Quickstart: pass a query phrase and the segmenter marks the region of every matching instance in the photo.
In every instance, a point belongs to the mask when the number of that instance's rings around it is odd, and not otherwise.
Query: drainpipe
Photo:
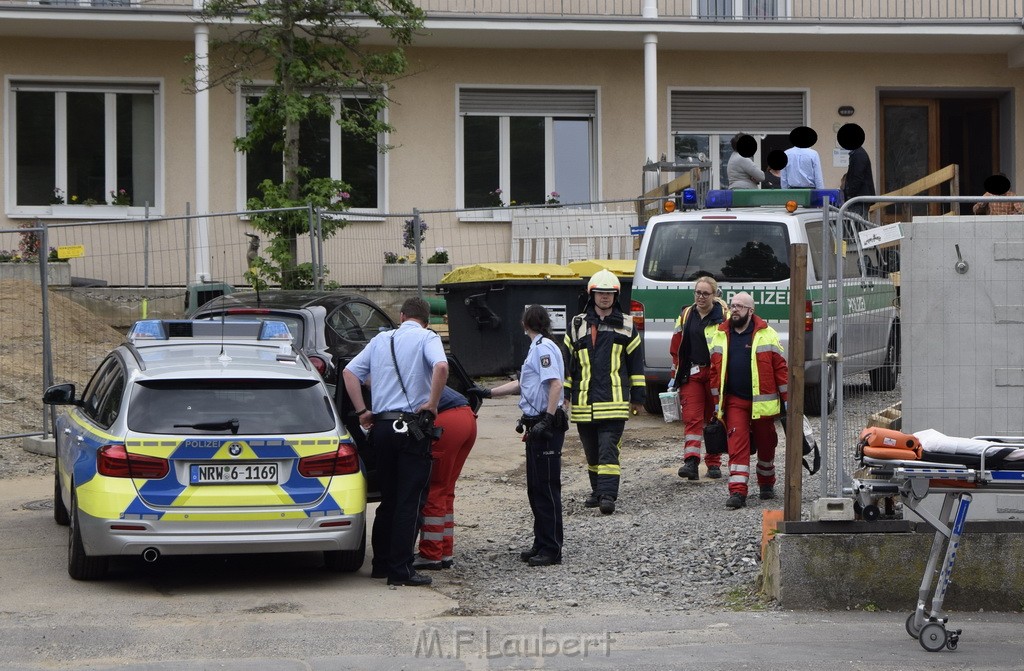
[[[195,173],[196,213],[202,215],[208,214],[210,210],[209,195],[209,181],[210,177],[209,164],[210,151],[209,140],[209,32],[208,26],[202,25],[195,28],[195,75],[196,91],[195,114]],[[202,282],[210,280],[210,261],[208,219],[204,217],[196,218],[195,253],[195,281]]]
[[[656,34],[651,33],[644,35],[644,99],[645,103],[644,116],[645,138],[645,163],[658,161],[658,124],[657,57],[657,48],[658,38]],[[644,19],[653,20],[658,19],[657,0],[644,0],[642,15]]]

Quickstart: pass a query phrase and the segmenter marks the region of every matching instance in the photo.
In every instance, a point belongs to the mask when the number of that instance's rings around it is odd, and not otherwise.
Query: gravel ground
[[[562,612],[576,614],[647,610],[771,609],[776,607],[759,593],[762,511],[782,508],[782,486],[785,476],[782,432],[776,459],[778,499],[761,502],[755,493],[741,510],[726,510],[727,480],[707,480],[702,464],[700,481],[685,481],[676,475],[681,462],[682,425],[650,417],[628,422],[622,445],[622,482],[616,512],[608,517],[582,503],[589,491],[585,460],[574,427],[567,434],[562,478],[565,534],[562,565],[540,568],[528,567],[519,560],[518,553],[532,541],[532,518],[525,495],[525,472],[521,458],[509,460],[517,467],[488,477],[463,476],[456,500],[456,569],[434,573],[435,587],[459,601],[461,614],[543,613]],[[868,416],[901,400],[899,389],[886,393],[868,392],[866,380],[852,379],[846,386],[847,442],[864,428]],[[820,475],[808,477],[804,471],[802,500],[805,520],[821,489]],[[810,418],[817,432],[819,420]]]

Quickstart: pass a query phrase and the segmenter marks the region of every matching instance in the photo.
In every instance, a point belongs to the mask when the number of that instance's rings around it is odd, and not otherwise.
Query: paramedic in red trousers
[[[568,423],[562,405],[564,364],[562,352],[550,334],[551,320],[548,311],[541,305],[531,305],[523,312],[522,325],[531,344],[518,379],[491,389],[475,387],[467,391],[467,395],[487,398],[517,394],[521,396],[518,407],[524,412],[516,430],[523,432],[523,440],[526,444],[526,469],[528,498],[534,517],[532,545],[519,554],[521,560],[534,567],[558,564],[562,562],[563,522],[561,491],[561,454]]]
[[[446,386],[441,394],[435,426],[442,429],[441,436],[432,444],[432,465],[427,499],[422,510],[422,524],[420,531],[419,552],[412,566],[417,570],[435,570],[451,568],[454,564],[454,503],[456,482],[478,435],[476,415],[465,396]]]
[[[373,554],[371,577],[386,578],[389,585],[422,586],[431,584],[432,579],[413,570],[413,551],[430,476],[432,431],[440,397],[448,378],[448,362],[440,336],[425,327],[429,322],[430,306],[423,298],[408,298],[401,306],[399,328],[375,336],[343,369],[345,388],[361,426],[369,431],[369,437],[378,455],[377,472],[381,495],[371,534]],[[362,385],[372,380],[372,408],[363,407]],[[415,421],[418,431],[411,426]]]
[[[774,421],[781,413],[782,403],[788,400],[787,384],[788,378],[787,366],[778,333],[754,312],[754,302],[749,293],[742,292],[733,296],[729,304],[730,318],[719,326],[711,346],[711,392],[716,401],[716,411],[726,427],[729,461],[729,471],[727,509],[737,509],[745,506],[750,476],[751,439],[757,455],[756,472],[760,499],[774,499],[775,470],[774,457],[778,439]]]
[[[589,298],[584,313],[573,318],[565,336],[565,344],[568,354],[565,385],[566,401],[571,403],[571,420],[576,423],[588,464],[588,472],[592,492],[585,502],[585,507],[599,507],[602,514],[612,514],[615,509],[620,483],[620,444],[626,421],[631,414],[637,415],[644,402],[646,385],[644,371],[642,340],[631,319],[625,316],[617,303],[620,287],[618,277],[608,269],[593,274],[588,283]]]
[[[698,480],[703,428],[713,414],[714,403],[710,391],[710,344],[719,324],[728,319],[727,305],[719,298],[717,281],[712,277],[702,277],[695,283],[695,304],[683,308],[677,321],[670,345],[670,352],[675,369],[669,389],[677,389],[680,399],[684,432],[683,466],[679,468],[678,475],[689,480]],[[707,477],[714,479],[721,478],[721,454],[706,454]]]

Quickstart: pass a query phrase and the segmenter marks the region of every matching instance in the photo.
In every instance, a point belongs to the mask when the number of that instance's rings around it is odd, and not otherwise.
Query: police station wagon
[[[67,569],[73,579],[98,579],[106,573],[110,556],[139,556],[151,563],[163,555],[322,551],[328,569],[356,571],[364,563],[366,485],[356,448],[341,423],[322,378],[304,356],[294,350],[287,326],[280,322],[142,321],[133,325],[126,342],[108,354],[78,398],[73,384],[54,385],[45,391],[44,403],[70,406],[55,419],[56,459],[54,485],[54,518],[69,529]]]
[[[756,302],[756,312],[778,331],[783,345],[788,353],[789,328],[790,244],[808,244],[807,297],[805,308],[805,411],[813,416],[821,413],[821,384],[825,385],[827,412],[833,409],[838,393],[835,361],[829,363],[822,381],[822,351],[838,352],[839,320],[831,307],[832,319],[823,319],[822,282],[826,268],[834,286],[837,265],[836,250],[842,251],[843,308],[842,312],[844,374],[868,373],[873,390],[892,390],[898,381],[899,327],[895,287],[888,273],[887,259],[875,248],[862,249],[857,234],[869,224],[861,220],[847,219],[839,244],[830,237],[827,254],[823,238],[825,211],[838,197],[838,190],[735,190],[709,192],[704,208],[651,217],[642,237],[632,288],[631,314],[643,335],[650,412],[660,412],[658,393],[666,389],[672,365],[668,347],[681,307],[692,304],[695,281],[704,274],[716,278],[726,304],[737,292],[748,291]]]

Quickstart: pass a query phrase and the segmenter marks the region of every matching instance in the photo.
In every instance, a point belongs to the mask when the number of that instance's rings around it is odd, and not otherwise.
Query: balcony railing
[[[909,21],[916,22],[999,22],[1020,21],[1024,16],[1024,0],[657,0],[658,17],[675,21],[720,21],[875,22]],[[527,17],[606,19],[641,19],[644,0],[419,0],[419,4],[427,13],[428,18],[467,16],[505,20]],[[73,8],[159,10],[193,10],[193,0],[0,0],[0,9],[14,7],[50,8],[64,10]]]

